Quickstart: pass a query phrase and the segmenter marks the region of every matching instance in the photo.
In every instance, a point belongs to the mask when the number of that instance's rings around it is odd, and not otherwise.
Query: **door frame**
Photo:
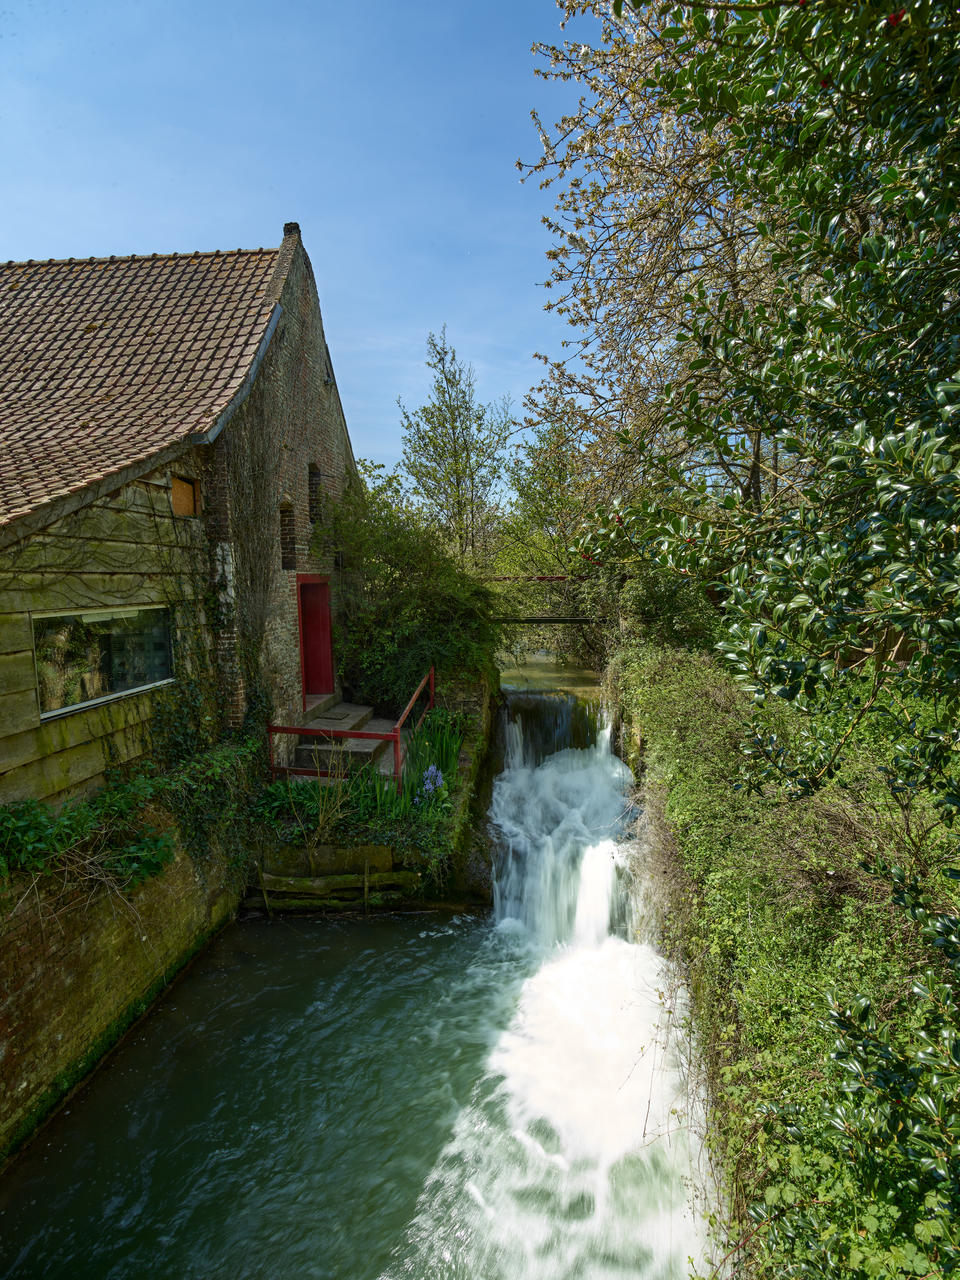
[[[296,575],[296,595],[298,630],[298,639],[300,660],[302,710],[306,711],[306,670],[307,666],[304,639],[302,586],[326,585],[328,589],[327,604],[328,634],[330,658],[330,669],[331,689],[324,692],[334,692],[336,684],[335,671],[333,664],[332,635],[332,613],[329,592],[330,576],[318,574],[297,574]]]

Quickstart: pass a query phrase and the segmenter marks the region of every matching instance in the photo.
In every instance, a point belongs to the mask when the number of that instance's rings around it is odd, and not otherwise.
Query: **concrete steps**
[[[318,717],[322,717],[325,713],[338,706],[341,702],[340,695],[336,692],[324,695],[307,695],[306,704],[302,719],[303,724],[308,724]]]
[[[319,738],[304,734],[299,740],[295,753],[294,764],[296,768],[329,772],[341,768],[353,770],[375,761],[384,774],[393,773],[393,744],[385,739]],[[337,730],[363,730],[367,732],[390,733],[395,724],[387,719],[373,717],[372,707],[329,700],[325,704],[309,709],[304,719],[304,727]]]

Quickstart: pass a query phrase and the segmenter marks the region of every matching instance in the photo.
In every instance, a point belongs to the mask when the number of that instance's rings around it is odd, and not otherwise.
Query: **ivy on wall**
[[[59,873],[72,883],[104,886],[117,891],[129,890],[160,871],[176,852],[176,836],[200,864],[226,844],[232,857],[242,862],[249,843],[251,823],[249,799],[262,779],[262,746],[257,739],[242,739],[210,748],[173,772],[143,771],[109,785],[90,798],[78,800],[59,809],[32,799],[0,807],[0,877],[19,871],[45,875]]]

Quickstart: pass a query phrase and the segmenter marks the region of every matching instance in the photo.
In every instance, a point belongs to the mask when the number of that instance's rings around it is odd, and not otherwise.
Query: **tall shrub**
[[[434,664],[440,679],[476,676],[491,668],[500,639],[500,626],[492,620],[495,610],[491,591],[460,567],[445,547],[444,536],[428,523],[421,511],[405,500],[397,477],[374,465],[361,462],[361,478],[349,483],[340,502],[331,507],[317,529],[316,538],[321,550],[337,550],[342,566],[335,625],[339,672],[346,692],[390,715],[400,711],[429,667]]]

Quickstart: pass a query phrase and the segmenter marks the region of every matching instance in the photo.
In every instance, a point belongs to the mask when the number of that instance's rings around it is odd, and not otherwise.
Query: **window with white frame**
[[[170,610],[165,607],[143,607],[92,610],[33,616],[34,641],[41,714],[50,714],[166,681],[172,677]]]

